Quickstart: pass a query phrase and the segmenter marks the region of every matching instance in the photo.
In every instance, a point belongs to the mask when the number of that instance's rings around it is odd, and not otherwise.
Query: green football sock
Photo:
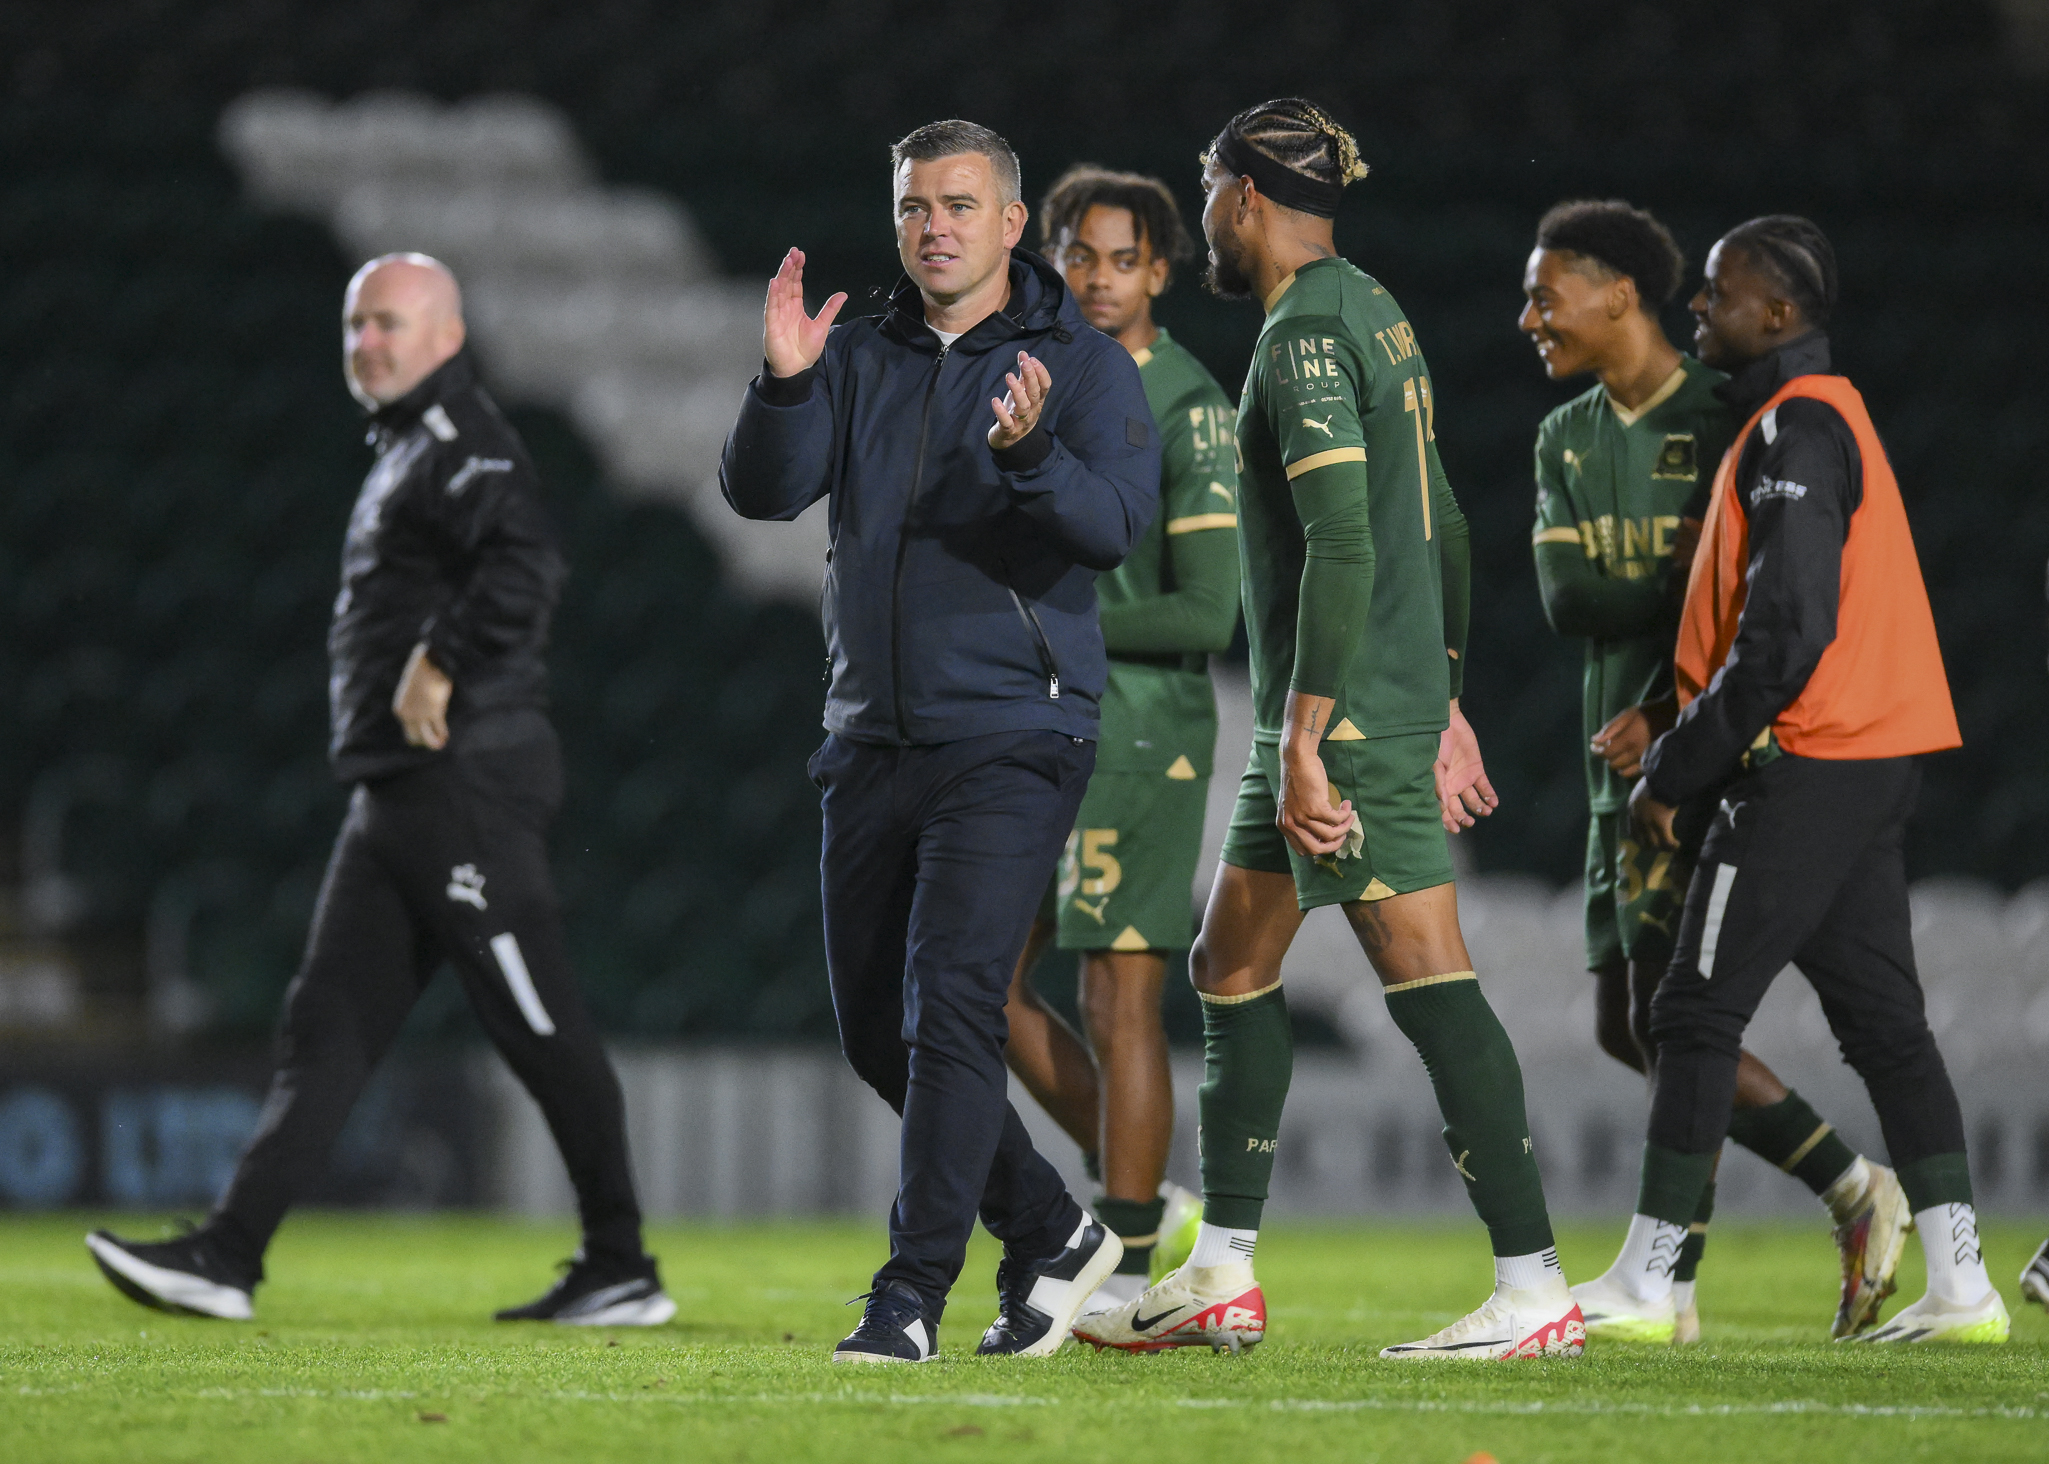
[[[1205,1079],[1199,1091],[1199,1145],[1205,1222],[1233,1229],[1257,1229],[1269,1190],[1280,1119],[1292,1073],[1292,1038],[1284,995],[1279,982],[1243,997],[1202,995],[1205,1035]]]
[[[1972,1186],[1966,1154],[1958,1152],[1933,1155],[1899,1164],[1896,1172],[1906,1195],[1910,1209],[1916,1213],[1941,1204],[1974,1204]]]
[[[1157,1197],[1148,1201],[1135,1201],[1099,1196],[1092,1207],[1096,1218],[1120,1238],[1124,1245],[1123,1258],[1117,1268],[1117,1274],[1147,1274],[1166,1201]]]
[[[1454,972],[1385,988],[1389,1015],[1415,1046],[1430,1076],[1445,1123],[1443,1135],[1475,1209],[1489,1229],[1496,1256],[1517,1256],[1546,1251],[1554,1241],[1529,1134],[1520,1066],[1510,1041],[1472,972]]]
[[[1679,1251],[1673,1275],[1674,1282],[1690,1282],[1696,1279],[1699,1264],[1704,1254],[1709,1227],[1714,1207],[1716,1188],[1714,1180],[1710,1179],[1703,1191],[1694,1218]]]
[[[1857,1155],[1801,1096],[1789,1089],[1786,1099],[1762,1108],[1737,1108],[1732,1115],[1728,1137],[1804,1182],[1818,1197],[1855,1162]]]
[[[1704,1191],[1714,1180],[1717,1154],[1686,1154],[1646,1142],[1636,1213],[1673,1225],[1688,1227],[1699,1213]]]

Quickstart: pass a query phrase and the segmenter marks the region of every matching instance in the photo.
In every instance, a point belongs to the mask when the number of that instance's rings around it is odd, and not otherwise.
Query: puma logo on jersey
[[[445,895],[452,901],[466,903],[481,911],[488,909],[487,902],[482,892],[486,879],[471,863],[452,867]]]
[[[1086,900],[1078,897],[1073,900],[1074,907],[1095,920],[1098,925],[1104,924],[1107,896],[1097,900],[1093,906]]]
[[[1208,486],[1208,491],[1221,497],[1228,505],[1235,502],[1233,493],[1219,482],[1211,481]]]
[[[1469,1182],[1475,1182],[1475,1176],[1465,1167],[1465,1160],[1469,1158],[1471,1152],[1469,1148],[1457,1156],[1453,1161],[1455,1169]]]
[[[1334,417],[1333,413],[1321,422],[1309,418],[1305,415],[1301,419],[1304,426],[1318,430],[1334,440],[1334,433],[1329,424]]]

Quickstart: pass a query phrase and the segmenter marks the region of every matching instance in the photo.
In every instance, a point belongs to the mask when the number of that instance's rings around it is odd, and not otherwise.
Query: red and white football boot
[[[1201,1269],[1183,1264],[1132,1302],[1082,1317],[1073,1328],[1075,1338],[1095,1346],[1141,1353],[1195,1345],[1237,1353],[1262,1341],[1266,1324],[1265,1302],[1249,1261],[1233,1261]]]
[[[1426,1339],[1385,1348],[1379,1355],[1386,1359],[1457,1360],[1499,1361],[1541,1357],[1573,1357],[1581,1355],[1588,1335],[1582,1312],[1562,1278],[1539,1288],[1519,1289],[1500,1286],[1481,1308]]]

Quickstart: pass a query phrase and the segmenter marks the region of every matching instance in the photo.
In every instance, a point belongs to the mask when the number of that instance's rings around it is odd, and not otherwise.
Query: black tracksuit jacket
[[[447,361],[413,391],[372,415],[370,441],[378,454],[353,509],[343,552],[341,583],[329,634],[331,735],[329,756],[338,780],[372,781],[427,764],[447,754],[408,745],[391,705],[400,676],[414,645],[425,642],[430,659],[453,680],[449,752],[513,747],[548,738],[545,648],[566,568],[557,536],[540,496],[538,479],[519,437],[479,383],[466,351]]]

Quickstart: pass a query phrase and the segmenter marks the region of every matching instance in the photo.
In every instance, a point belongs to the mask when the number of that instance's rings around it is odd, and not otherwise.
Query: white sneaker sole
[[[861,1363],[887,1365],[917,1365],[938,1361],[936,1352],[915,1360],[868,1352],[835,1350],[830,1359],[835,1363]]]
[[[253,1316],[252,1298],[248,1292],[150,1264],[93,1234],[85,1237],[88,1248],[103,1268],[118,1274],[167,1310],[223,1320],[250,1320]]]
[[[675,1302],[663,1291],[653,1295],[614,1304],[587,1314],[555,1318],[557,1325],[651,1327],[667,1324],[678,1311]]]

